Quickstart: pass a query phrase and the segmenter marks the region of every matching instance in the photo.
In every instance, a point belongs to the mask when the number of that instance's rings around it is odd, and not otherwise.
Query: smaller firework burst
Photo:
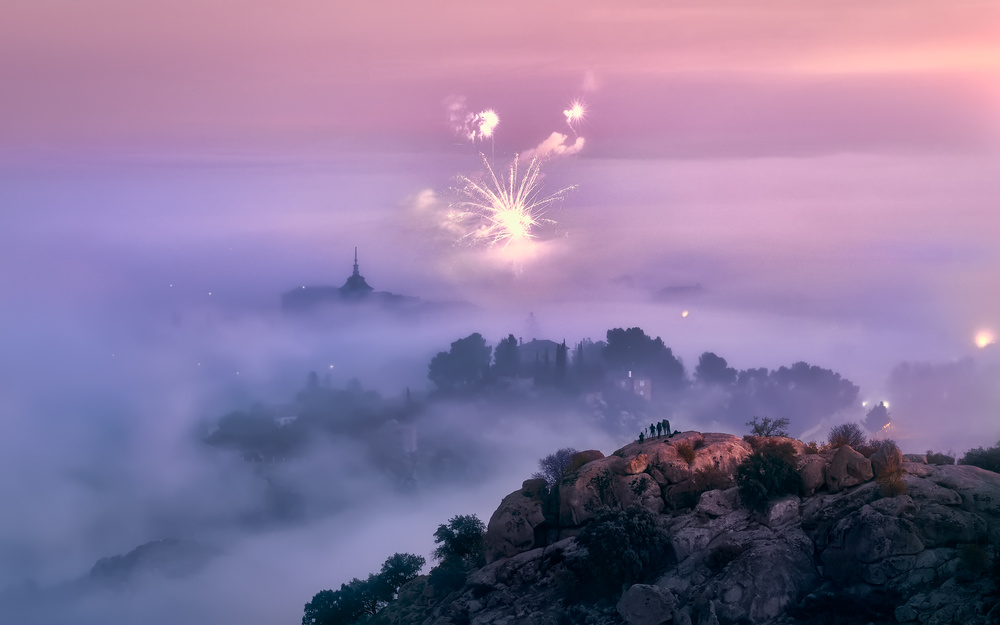
[[[522,173],[519,169],[519,160],[516,154],[505,177],[498,177],[486,157],[480,153],[486,172],[483,181],[478,182],[465,176],[458,176],[457,181],[462,184],[457,190],[462,199],[457,203],[469,224],[469,232],[463,237],[477,243],[484,243],[490,246],[501,244],[505,247],[511,244],[528,241],[536,237],[535,229],[544,224],[555,224],[553,220],[544,217],[545,211],[574,187],[567,187],[547,196],[541,196],[541,160],[533,157]]]
[[[584,104],[581,100],[574,100],[567,109],[563,111],[567,124],[573,131],[575,135],[577,131],[577,127],[586,115],[586,108]]]

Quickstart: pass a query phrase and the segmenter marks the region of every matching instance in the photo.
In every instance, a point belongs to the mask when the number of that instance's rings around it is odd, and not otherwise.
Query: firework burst
[[[575,135],[577,132],[577,127],[586,115],[586,108],[584,104],[581,100],[574,100],[567,109],[562,112],[566,118],[566,122]]]
[[[463,238],[492,246],[500,244],[504,247],[536,238],[536,229],[545,224],[555,224],[553,220],[544,217],[546,210],[575,187],[569,186],[547,196],[541,196],[541,159],[533,157],[523,172],[519,169],[519,158],[515,156],[505,176],[498,176],[484,155],[480,154],[486,170],[483,181],[478,182],[465,176],[457,177],[462,186],[457,189],[462,199],[457,203],[470,225],[470,230]]]

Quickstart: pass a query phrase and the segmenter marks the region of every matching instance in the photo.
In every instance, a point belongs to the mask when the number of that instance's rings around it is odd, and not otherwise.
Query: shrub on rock
[[[788,443],[764,445],[743,461],[736,469],[736,482],[741,501],[747,508],[757,511],[764,511],[771,499],[787,494],[798,492],[800,479],[795,467],[794,448]]]
[[[581,582],[574,590],[578,595],[569,598],[576,601],[587,600],[614,599],[629,585],[647,580],[668,562],[670,551],[668,539],[656,523],[656,515],[643,507],[633,506],[626,510],[616,509],[606,509],[584,527],[575,540],[586,549],[586,555],[568,563]]]
[[[979,447],[968,450],[963,457],[959,460],[959,464],[963,464],[975,466],[987,470],[1000,473],[1000,441],[993,446],[988,448]]]

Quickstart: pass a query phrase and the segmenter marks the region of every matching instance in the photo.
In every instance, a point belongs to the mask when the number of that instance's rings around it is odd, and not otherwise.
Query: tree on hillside
[[[645,374],[661,384],[671,387],[681,386],[684,381],[684,369],[682,364],[673,354],[671,349],[665,345],[660,337],[651,338],[640,328],[635,327],[627,329],[617,328],[607,330],[607,343],[602,351],[603,358],[609,366],[623,372],[631,370]]]
[[[730,367],[725,359],[711,352],[705,352],[699,357],[699,361],[694,372],[694,377],[697,382],[706,385],[732,386],[737,381],[737,372],[734,368]]]
[[[538,461],[539,471],[532,474],[531,479],[545,479],[547,484],[550,488],[558,483],[566,469],[570,464],[571,459],[578,451],[573,448],[562,448],[553,453],[546,456]]]
[[[437,545],[432,555],[440,562],[430,571],[429,582],[436,590],[445,594],[459,588],[464,584],[469,570],[485,565],[485,525],[475,514],[454,516],[447,524],[440,525],[434,534],[434,540]]]
[[[494,373],[497,377],[505,377],[512,378],[517,376],[520,372],[521,363],[518,343],[513,334],[509,334],[507,338],[503,339],[499,342],[494,350],[494,363],[493,367]]]
[[[380,573],[369,575],[367,580],[353,579],[340,587],[338,591],[324,590],[316,594],[304,607],[303,625],[352,625],[373,616],[395,599],[400,587],[415,578],[425,563],[425,558],[416,555],[395,553],[383,563]]]
[[[485,561],[485,553],[484,536],[486,528],[482,521],[474,514],[470,515],[458,515],[450,519],[447,524],[441,524],[434,533],[434,542],[438,545],[433,552],[435,558],[442,561],[452,559],[460,560],[470,568],[483,565]]]
[[[867,413],[863,423],[865,428],[871,432],[877,432],[881,430],[890,423],[890,414],[888,408],[884,402],[880,402],[871,408]]]
[[[481,380],[490,363],[492,348],[486,344],[485,339],[478,333],[473,333],[467,337],[457,340],[451,344],[449,352],[439,352],[431,361],[429,365],[428,377],[442,390],[449,390],[469,386]]]
[[[803,362],[797,362],[791,366],[769,371],[765,368],[749,369],[739,371],[736,382],[731,391],[726,412],[732,420],[742,422],[750,415],[767,414],[777,419],[787,418],[791,422],[813,422],[829,417],[838,411],[853,405],[860,388],[830,369],[826,369]]]
[[[769,437],[776,436],[787,437],[788,433],[786,428],[789,426],[789,418],[774,419],[766,416],[762,418],[756,416],[750,421],[746,422],[746,425],[751,428],[751,435],[756,436]]]

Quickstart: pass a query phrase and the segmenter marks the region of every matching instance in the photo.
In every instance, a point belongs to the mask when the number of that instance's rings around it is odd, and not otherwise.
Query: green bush
[[[656,515],[643,507],[634,506],[626,510],[616,509],[606,509],[584,527],[580,534],[576,537],[577,543],[586,549],[586,556],[578,557],[567,561],[567,565],[576,575],[580,582],[572,588],[569,598],[571,602],[587,601],[594,602],[604,599],[615,599],[627,586],[649,579],[667,563],[671,553],[668,539],[656,524]]]
[[[745,459],[736,469],[736,482],[740,498],[744,505],[751,510],[764,511],[771,499],[785,494],[798,492],[800,480],[795,467],[794,448],[790,442],[776,444],[766,444]]]
[[[440,563],[430,571],[429,582],[437,591],[446,594],[461,587],[465,582],[468,572],[485,564],[485,525],[475,514],[454,516],[447,524],[440,524],[434,534],[434,540],[437,546],[432,554]]]
[[[998,473],[1000,473],[1000,441],[993,446],[988,448],[979,447],[968,450],[959,461],[959,464],[963,464],[975,466]]]

